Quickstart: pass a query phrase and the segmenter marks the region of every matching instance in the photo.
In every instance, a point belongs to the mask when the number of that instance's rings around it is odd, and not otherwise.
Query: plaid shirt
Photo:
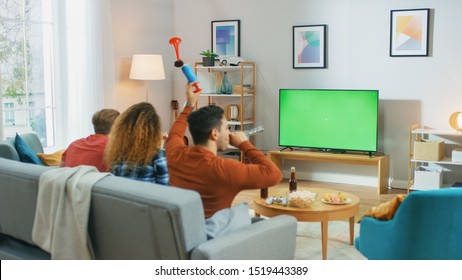
[[[169,185],[169,179],[166,159],[165,154],[165,150],[161,149],[158,153],[153,160],[151,165],[141,165],[130,166],[125,162],[116,162],[111,165],[111,173],[117,176],[125,177],[131,179],[147,182],[155,183],[165,185]]]

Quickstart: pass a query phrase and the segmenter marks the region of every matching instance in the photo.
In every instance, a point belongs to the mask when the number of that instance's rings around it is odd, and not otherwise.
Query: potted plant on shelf
[[[199,54],[203,56],[202,60],[203,64],[203,66],[214,66],[215,64],[215,57],[216,59],[219,55],[213,52],[209,49],[205,51],[203,51]]]

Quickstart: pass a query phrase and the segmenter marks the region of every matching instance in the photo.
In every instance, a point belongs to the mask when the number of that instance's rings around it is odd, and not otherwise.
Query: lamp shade
[[[452,128],[457,130],[458,131],[462,131],[462,112],[456,112],[452,114],[451,114],[449,122]]]
[[[130,79],[139,80],[161,80],[165,79],[165,75],[162,57],[161,55],[136,54],[135,54],[133,56],[131,68],[130,73]]]

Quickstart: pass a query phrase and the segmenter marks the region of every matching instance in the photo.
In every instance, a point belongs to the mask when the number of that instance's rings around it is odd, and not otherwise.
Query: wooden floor
[[[360,210],[358,215],[356,215],[356,220],[360,217],[369,209],[389,200],[399,194],[405,194],[407,190],[397,189],[389,189],[387,193],[381,194],[377,194],[377,187],[363,186],[333,183],[306,181],[298,180],[298,186],[301,187],[324,188],[332,189],[346,192],[354,194],[360,198]],[[233,202],[234,205],[243,202],[247,202],[252,209],[253,205],[253,200],[255,197],[260,195],[260,190],[249,190],[240,192]],[[273,188],[288,188],[288,179],[284,179],[283,182]],[[271,196],[271,187],[269,192]]]

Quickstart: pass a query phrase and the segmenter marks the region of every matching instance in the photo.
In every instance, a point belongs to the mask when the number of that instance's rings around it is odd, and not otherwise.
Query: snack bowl
[[[287,202],[289,206],[293,207],[302,208],[306,208],[311,206],[315,200],[317,196],[317,193],[308,191],[306,190],[300,190],[302,191],[297,191],[291,192],[287,194]]]

